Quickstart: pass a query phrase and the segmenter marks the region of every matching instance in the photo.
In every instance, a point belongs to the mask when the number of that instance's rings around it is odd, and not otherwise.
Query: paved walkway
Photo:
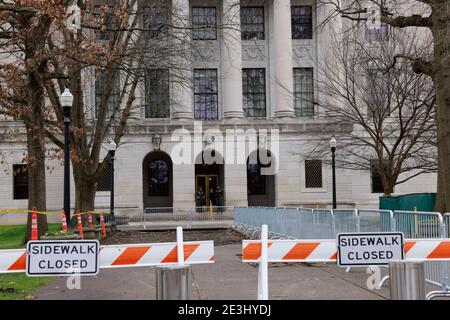
[[[271,299],[389,299],[389,288],[384,288],[380,290],[369,290],[366,285],[368,275],[365,268],[355,269],[348,273],[334,265],[315,264],[314,266],[300,265],[283,265],[277,264],[269,267],[269,295]],[[35,299],[155,299],[155,268],[138,268],[102,269],[97,277],[86,277],[81,279],[81,290],[67,290],[66,285],[66,278],[58,278],[35,294]],[[217,299],[232,300],[255,299],[257,291],[257,268],[241,262],[239,255],[242,245],[233,244],[215,247],[216,264],[193,266],[193,299]]]

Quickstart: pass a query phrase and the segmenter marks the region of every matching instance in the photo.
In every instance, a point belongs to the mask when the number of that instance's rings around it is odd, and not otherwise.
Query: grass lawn
[[[39,277],[27,277],[25,273],[18,273],[16,274],[4,274],[0,275],[0,300],[12,300],[23,299],[34,292],[40,287],[48,283],[52,279],[47,277],[43,278]],[[23,242],[27,225],[9,225],[7,226],[0,226],[0,249],[10,249],[23,248],[24,244]],[[60,230],[61,226],[60,224],[49,224],[49,232],[52,232]]]

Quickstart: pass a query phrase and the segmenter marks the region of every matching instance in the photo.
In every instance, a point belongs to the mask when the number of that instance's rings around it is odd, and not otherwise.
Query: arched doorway
[[[144,209],[148,208],[173,207],[173,166],[169,155],[160,151],[154,151],[146,156],[143,161],[143,201]]]
[[[272,174],[268,174],[264,172],[264,168],[271,168],[272,161],[276,161],[272,157],[269,151],[264,150],[262,151],[255,151],[247,158],[247,182],[248,202],[248,206],[258,206],[275,207],[275,176]],[[260,155],[266,155],[268,156],[263,158],[270,158],[269,162],[268,160],[262,161]]]
[[[224,182],[224,172],[223,157],[214,150],[210,151],[204,151],[197,156],[195,167],[195,196],[197,211],[202,210],[201,208],[206,208],[217,211],[217,207],[221,207],[225,205]],[[214,162],[209,161],[209,159],[214,158]]]

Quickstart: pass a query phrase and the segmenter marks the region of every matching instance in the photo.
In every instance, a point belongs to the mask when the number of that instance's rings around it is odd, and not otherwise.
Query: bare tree
[[[333,38],[332,52],[324,62],[319,64],[319,90],[325,98],[319,102],[319,117],[352,124],[354,129],[350,132],[341,131],[336,137],[339,142],[339,155],[336,166],[353,170],[375,170],[381,177],[384,194],[389,195],[394,192],[394,187],[424,173],[435,172],[437,168],[436,151],[435,96],[432,80],[428,77],[414,72],[408,63],[392,63],[396,52],[411,52],[415,50],[414,42],[404,34],[393,33],[382,41],[368,42],[357,32],[352,34],[338,35]],[[329,137],[315,145],[313,154],[323,157],[328,151]]]
[[[51,18],[45,12],[51,9],[52,2],[37,1],[31,5],[28,0],[22,4],[12,1],[0,1],[0,52],[3,60],[0,70],[0,112],[7,115],[23,120],[25,124],[27,140],[27,151],[26,160],[28,164],[29,188],[28,209],[35,207],[39,210],[46,210],[45,147],[44,119],[45,107],[45,90],[42,77],[47,71],[48,65],[45,53],[46,40],[50,32]],[[47,230],[46,217],[41,215],[38,218],[39,231],[42,235]],[[27,240],[31,232],[31,213],[28,218]]]
[[[30,12],[39,18],[46,17],[47,32],[34,32],[32,37],[41,44],[38,59],[45,67],[36,70],[39,77],[35,82],[41,90],[40,103],[40,127],[36,127],[41,138],[45,137],[60,149],[64,147],[63,136],[63,114],[58,95],[68,87],[75,97],[71,111],[71,128],[70,132],[71,158],[75,183],[75,210],[87,211],[93,209],[98,178],[105,172],[110,161],[109,156],[100,160],[102,145],[112,140],[119,144],[132,114],[142,115],[140,108],[148,106],[149,102],[140,103],[136,98],[138,91],[142,93],[152,71],[164,71],[156,81],[170,82],[177,96],[184,97],[180,92],[192,87],[192,53],[201,54],[191,42],[191,32],[196,29],[190,26],[188,7],[178,6],[176,1],[158,0],[76,1],[79,8],[79,26],[75,33],[68,22],[72,16],[71,1],[50,1],[44,5],[40,0],[6,2],[0,9],[5,25],[9,25],[8,12]],[[20,74],[26,88],[31,79],[23,67],[30,60],[24,60],[23,47],[19,45],[4,50],[15,58],[7,67],[14,68],[12,75]],[[14,104],[5,105],[4,114],[16,113]],[[18,84],[10,81],[5,92],[15,91]],[[176,99],[170,102],[171,112],[175,112],[180,101]],[[169,110],[165,110],[156,117],[170,118]],[[33,188],[45,197],[44,188]],[[199,27],[207,29],[221,27],[212,25]],[[21,33],[28,33],[29,29],[19,28]],[[28,110],[24,108],[24,114],[28,114]],[[40,153],[43,160],[44,149]],[[15,32],[19,26],[13,26]],[[42,95],[44,87],[46,96]]]
[[[448,80],[450,76],[450,3],[446,0],[352,0],[346,1],[320,0],[321,3],[333,9],[327,21],[331,21],[333,17],[340,16],[357,23],[358,26],[363,26],[369,21],[370,23],[378,19],[382,23],[396,29],[405,31],[418,28],[424,32],[429,32],[433,40],[433,51],[431,55],[422,55],[423,51],[396,53],[392,58],[394,63],[402,61],[409,61],[415,73],[428,75],[434,82],[436,97],[436,106],[438,158],[438,186],[436,210],[443,212],[450,210],[450,89]],[[378,10],[367,10],[371,6],[375,6]]]

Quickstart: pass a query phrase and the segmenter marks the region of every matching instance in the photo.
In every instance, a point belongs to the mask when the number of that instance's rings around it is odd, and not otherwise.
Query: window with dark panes
[[[292,39],[300,40],[303,39],[312,39],[313,35],[312,6],[291,6],[291,15],[292,35]]]
[[[381,173],[380,175],[377,163],[378,165],[378,160],[372,160],[371,163],[371,192],[374,193],[384,193],[384,190],[382,182]]]
[[[113,32],[106,29],[114,29],[114,22],[116,19],[113,13],[115,8],[111,5],[95,5],[93,8],[93,16],[96,20],[97,24],[99,24],[99,29],[95,29],[96,40],[111,40],[112,38]]]
[[[264,11],[264,7],[241,7],[240,13],[241,21],[241,40],[265,40]]]
[[[97,181],[97,191],[111,191],[112,183],[112,170],[111,163],[109,162],[106,167],[104,173],[103,171],[103,175],[100,176]]]
[[[217,26],[216,7],[192,7],[192,20],[193,36],[193,40],[217,40]]]
[[[112,117],[114,110],[119,108],[121,100],[120,97],[120,79],[119,75],[116,75],[112,85],[112,89],[108,100],[107,113],[107,117]],[[99,72],[95,81],[95,117],[98,118],[99,109],[105,90],[106,84],[105,71]]]
[[[170,118],[170,106],[169,83],[169,69],[146,69],[145,88],[145,118]]]
[[[28,165],[26,164],[14,164],[13,167],[13,199],[15,200],[28,199]]]
[[[305,160],[305,188],[322,188],[323,186],[322,175],[322,161],[320,160]]]
[[[145,34],[148,39],[167,40],[169,33],[169,9],[167,6],[153,5],[145,5],[143,8],[143,25],[145,30],[146,28]]]
[[[368,96],[367,94],[368,116],[370,117],[375,117],[388,115],[390,112],[390,82],[389,75],[386,70],[380,69],[368,69],[367,86]]]
[[[366,41],[375,42],[379,42],[387,40],[388,36],[389,26],[385,23],[380,21],[379,24],[375,24],[365,23],[365,39]]]
[[[266,117],[266,96],[265,73],[265,69],[262,68],[252,69],[247,68],[242,70],[243,78],[242,82],[243,84],[243,108],[244,112],[247,117]]]
[[[218,94],[217,73],[217,69],[194,69],[194,114],[196,120],[218,120]]]
[[[313,72],[313,68],[294,68],[293,77],[294,75],[294,109],[297,117],[310,116],[314,116],[314,91]]]
[[[169,166],[165,160],[159,159],[155,159],[149,163],[148,172],[148,196],[169,196]]]

